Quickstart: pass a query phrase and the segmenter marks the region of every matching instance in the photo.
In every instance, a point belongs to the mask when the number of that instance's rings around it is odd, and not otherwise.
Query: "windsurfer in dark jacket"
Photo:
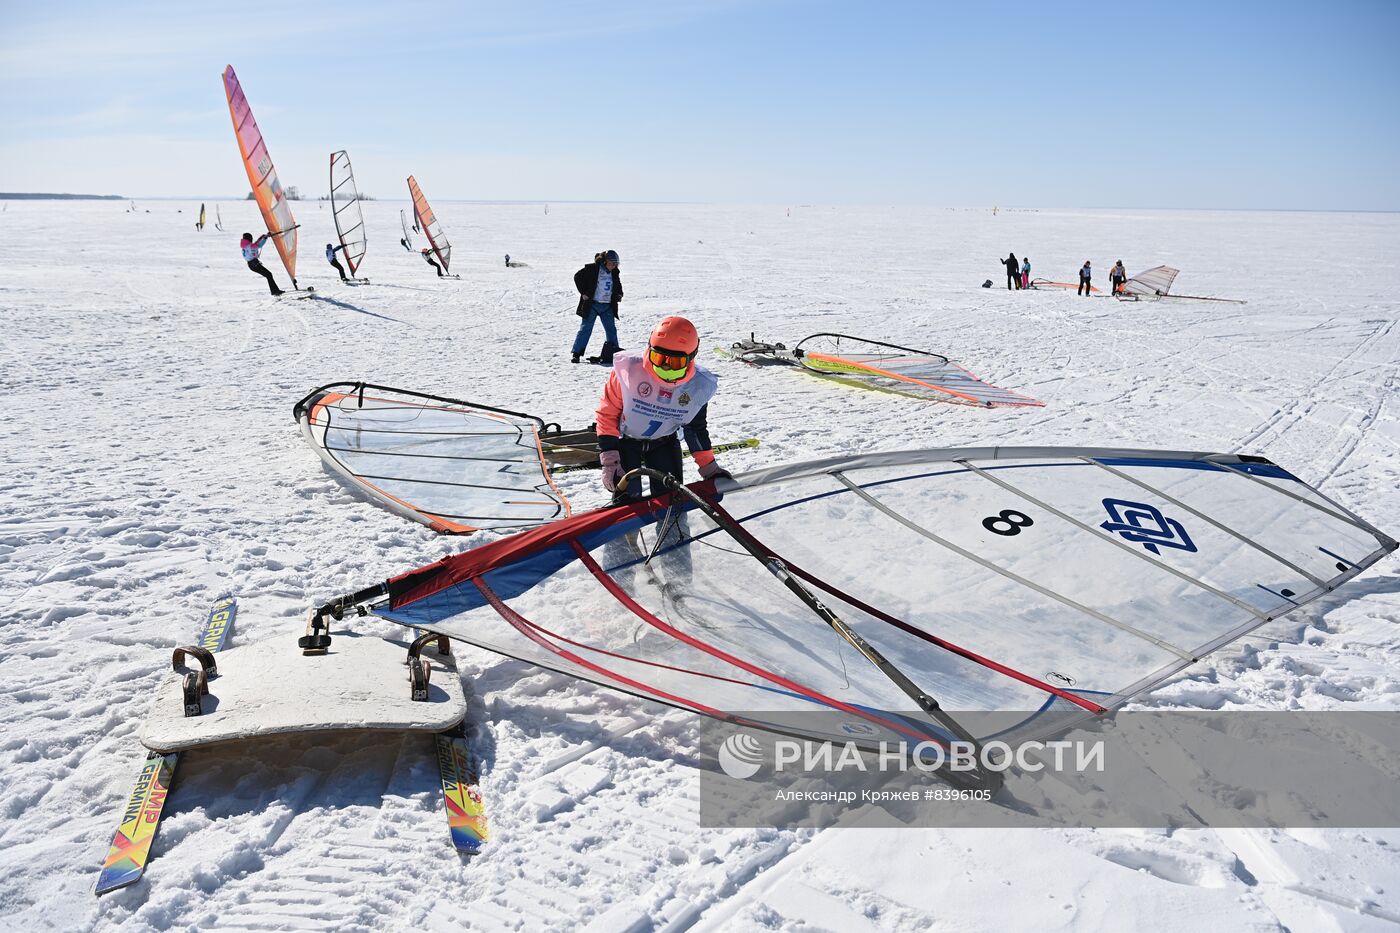
[[[604,364],[610,364],[612,352],[620,349],[616,328],[619,303],[623,295],[618,255],[613,249],[596,254],[594,262],[587,264],[575,273],[574,281],[580,296],[576,313],[582,319],[572,347],[572,363],[578,363],[588,346],[595,320],[602,319],[605,336],[605,342],[600,359]]]
[[[421,248],[420,253],[427,263],[435,269],[438,277],[444,277],[445,275],[443,270],[433,258],[433,251],[429,248]]]
[[[264,277],[267,281],[272,295],[281,295],[282,291],[277,285],[271,271],[261,264],[259,256],[261,250],[271,234],[266,232],[255,241],[252,234],[245,232],[242,236],[240,244],[242,255],[250,270]]]
[[[348,282],[349,280],[344,269],[336,257],[337,252],[344,250],[344,246],[334,246],[329,243],[326,246],[325,256],[328,262],[338,273],[342,282]]]
[[[1006,268],[1007,276],[1007,286],[1008,290],[1020,288],[1020,279],[1021,269],[1020,264],[1014,253],[1010,253],[1007,259],[1001,261]]]

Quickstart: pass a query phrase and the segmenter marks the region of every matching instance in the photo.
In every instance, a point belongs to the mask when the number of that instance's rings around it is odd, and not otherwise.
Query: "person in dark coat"
[[[1007,277],[1007,284],[1008,290],[1017,289],[1021,287],[1020,281],[1021,269],[1020,263],[1013,252],[1001,263],[1006,267]]]
[[[582,319],[572,347],[572,363],[578,363],[586,350],[595,322],[601,318],[605,334],[605,344],[602,352],[603,362],[610,362],[612,351],[619,349],[616,325],[619,303],[623,295],[618,255],[613,249],[595,254],[595,261],[586,265],[575,273],[574,281],[580,296],[576,313]]]
[[[1127,278],[1126,274],[1126,270],[1121,259],[1119,259],[1110,272],[1111,295],[1118,295],[1123,293],[1123,287]]]
[[[1077,294],[1081,294],[1085,296],[1091,296],[1092,288],[1091,280],[1092,276],[1091,262],[1087,259],[1079,271],[1079,280]]]

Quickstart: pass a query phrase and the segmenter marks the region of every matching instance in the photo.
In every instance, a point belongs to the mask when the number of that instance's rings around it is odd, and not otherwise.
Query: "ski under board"
[[[120,824],[114,836],[95,886],[95,893],[100,895],[128,885],[140,879],[145,869],[174,776],[180,752],[162,754],[153,752],[148,755],[127,802]],[[224,645],[237,613],[236,598],[217,602],[211,609],[196,645],[211,652],[219,651]]]
[[[469,740],[460,725],[456,729],[435,735],[436,753],[452,845],[457,851],[471,855],[478,854],[489,839],[489,833],[483,800],[479,788],[479,768]]]

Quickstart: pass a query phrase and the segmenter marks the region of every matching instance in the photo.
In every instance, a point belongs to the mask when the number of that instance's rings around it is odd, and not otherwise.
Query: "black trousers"
[[[1009,291],[1020,287],[1019,278],[1019,273],[1007,272],[1007,287]]]
[[[260,259],[249,260],[247,264],[252,271],[262,276],[267,280],[271,294],[276,295],[281,294],[281,290],[276,283],[272,273],[261,264]]]
[[[624,472],[643,466],[668,474],[678,479],[683,479],[683,463],[679,435],[674,436],[651,440],[621,437],[619,451]],[[643,498],[641,480],[637,477],[627,487],[614,493],[614,504],[638,501]],[[649,496],[656,496],[665,491],[661,484],[648,476]]]
[[[427,263],[435,269],[439,277],[444,277],[444,273],[442,269],[433,259],[425,257]]]
[[[1079,281],[1079,286],[1077,290],[1077,294],[1081,294],[1087,296],[1091,295],[1091,279],[1081,277]]]
[[[348,281],[345,271],[337,260],[331,260],[330,264],[339,274],[341,281]]]

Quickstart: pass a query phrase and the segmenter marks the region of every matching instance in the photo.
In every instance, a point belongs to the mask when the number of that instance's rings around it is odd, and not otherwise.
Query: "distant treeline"
[[[126,200],[125,196],[119,195],[105,195],[58,193],[14,193],[0,192],[0,199],[29,200]]]
[[[374,196],[362,192],[357,194],[358,200],[377,200]],[[327,201],[331,200],[330,195],[322,195],[317,199],[321,201]]]

